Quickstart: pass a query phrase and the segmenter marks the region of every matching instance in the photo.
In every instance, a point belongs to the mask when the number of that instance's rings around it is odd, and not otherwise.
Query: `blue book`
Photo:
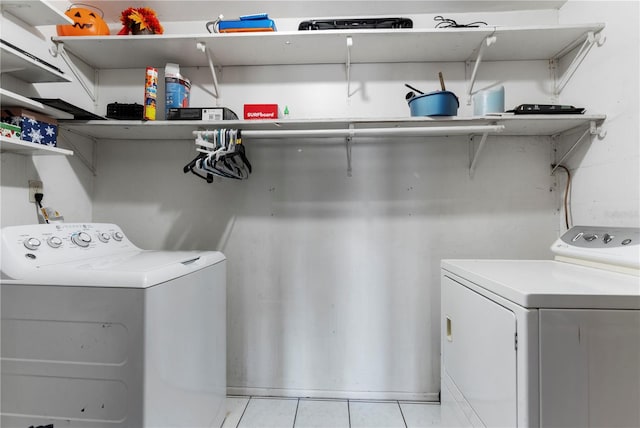
[[[241,16],[239,20],[221,20],[218,24],[218,30],[220,33],[231,32],[248,32],[271,31],[277,31],[275,23],[273,20],[269,19],[267,13],[260,13],[262,14],[248,15]]]

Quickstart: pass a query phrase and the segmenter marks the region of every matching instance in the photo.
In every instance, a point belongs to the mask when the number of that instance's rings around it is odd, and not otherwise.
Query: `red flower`
[[[140,31],[146,30],[154,34],[162,34],[164,30],[159,21],[154,10],[146,7],[136,8],[130,7],[121,12],[120,20],[123,25],[123,27],[118,34],[121,35],[125,35],[130,34],[133,30]]]

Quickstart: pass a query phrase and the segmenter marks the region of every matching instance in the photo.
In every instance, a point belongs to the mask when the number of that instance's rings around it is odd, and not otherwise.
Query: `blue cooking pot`
[[[436,91],[429,93],[415,96],[409,99],[408,102],[410,108],[411,116],[456,116],[459,105],[459,101],[455,94],[449,91]]]

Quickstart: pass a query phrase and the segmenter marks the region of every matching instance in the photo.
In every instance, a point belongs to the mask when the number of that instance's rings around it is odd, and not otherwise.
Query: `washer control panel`
[[[579,260],[595,262],[605,265],[620,266],[636,269],[640,269],[640,228],[619,227],[575,226],[566,232],[552,245],[551,249],[557,256]]]
[[[121,253],[139,249],[129,241],[122,231],[120,227],[114,224],[102,223],[57,223],[51,224],[26,225],[6,227],[2,229],[2,253],[27,260],[38,265],[69,262],[94,257]]]

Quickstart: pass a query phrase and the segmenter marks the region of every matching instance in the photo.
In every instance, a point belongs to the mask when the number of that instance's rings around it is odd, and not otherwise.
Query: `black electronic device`
[[[405,18],[358,18],[354,19],[336,19],[310,20],[304,21],[299,24],[298,30],[325,30],[348,29],[386,29],[409,28],[413,28],[413,23],[411,19]]]
[[[107,112],[106,117],[111,119],[124,120],[143,120],[143,105],[136,103],[119,103],[111,103],[107,105]]]
[[[529,114],[583,114],[586,110],[583,108],[579,108],[569,105],[538,104],[522,104],[506,112],[511,112],[516,115]]]
[[[167,120],[199,120],[208,121],[231,120],[238,120],[238,116],[231,110],[225,107],[210,107],[208,108],[169,108],[167,116]]]

